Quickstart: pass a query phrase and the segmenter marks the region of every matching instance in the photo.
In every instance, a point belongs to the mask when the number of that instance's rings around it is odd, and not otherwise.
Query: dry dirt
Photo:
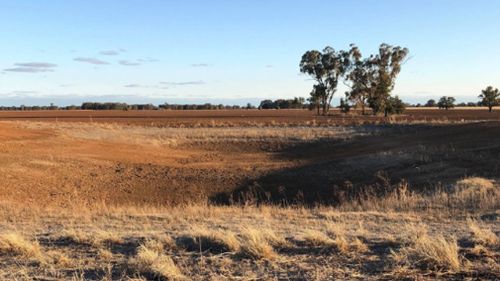
[[[0,187],[0,198],[10,202],[27,202],[31,204],[66,206],[73,204],[160,205],[193,202],[211,202],[226,203],[236,200],[270,200],[282,202],[337,203],[347,197],[351,198],[369,187],[371,192],[383,193],[393,184],[403,180],[408,181],[412,189],[422,191],[438,186],[444,188],[466,176],[498,177],[500,150],[500,122],[439,124],[331,126],[281,126],[170,128],[130,125],[120,123],[34,122],[5,121],[0,123],[0,171],[3,177]]]
[[[9,121],[15,120],[32,121],[44,121],[91,122],[115,122],[129,124],[164,127],[235,126],[276,125],[314,125],[318,124],[335,125],[343,125],[374,124],[392,122],[400,122],[404,123],[413,122],[421,122],[425,123],[434,122],[456,122],[486,120],[495,120],[500,121],[500,110],[496,109],[490,114],[486,108],[459,108],[448,110],[441,110],[433,108],[408,108],[405,114],[388,118],[369,115],[362,116],[353,110],[353,114],[342,114],[336,109],[332,110],[329,116],[317,116],[314,111],[300,109],[296,110],[176,110],[114,111],[69,110],[20,111],[0,111],[0,120]]]

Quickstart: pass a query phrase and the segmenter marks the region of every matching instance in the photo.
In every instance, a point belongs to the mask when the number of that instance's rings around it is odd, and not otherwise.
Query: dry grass
[[[41,247],[37,241],[32,241],[25,238],[21,235],[17,233],[9,233],[5,234],[0,234],[0,253],[4,253],[23,256],[23,257],[35,259],[40,262],[44,261],[44,257],[42,253]]]
[[[177,239],[178,245],[192,251],[200,250],[201,251],[208,251],[216,253],[232,252],[240,250],[240,243],[235,234],[230,231],[215,230],[211,229],[196,227],[188,233],[182,235]]]
[[[295,280],[316,280],[352,278],[375,280],[384,276],[389,279],[402,279],[439,272],[445,276],[474,276],[480,273],[483,279],[495,280],[498,268],[494,260],[499,256],[498,247],[489,246],[491,233],[500,230],[497,222],[482,222],[424,212],[356,212],[340,211],[332,207],[292,208],[270,206],[244,207],[184,206],[176,208],[108,208],[100,210],[75,212],[52,212],[50,217],[39,216],[40,212],[31,213],[10,209],[10,217],[24,233],[33,233],[33,237],[44,237],[43,243],[37,243],[35,239],[6,238],[2,236],[2,250],[0,254],[0,280],[28,280],[33,276],[43,276],[47,279],[102,280],[156,279],[219,280],[223,277],[236,280],[242,276],[254,279],[270,279],[274,276]],[[469,240],[471,231],[476,245],[459,247],[453,234],[461,240]],[[34,257],[45,257],[43,266],[33,263]],[[463,260],[460,253],[466,253],[474,257],[468,261]],[[188,237],[193,245],[183,243]],[[104,243],[104,240],[122,243]],[[1,225],[8,229],[10,224]]]
[[[185,275],[181,271],[174,262],[172,258],[162,253],[156,246],[151,248],[146,245],[140,245],[137,251],[137,255],[132,259],[130,263],[136,267],[140,272],[147,274],[151,274],[157,277],[163,278],[167,278],[169,280],[182,280],[186,279]]]
[[[32,276],[44,276],[48,279],[100,280],[165,279],[220,280],[223,276],[233,279],[244,277],[256,279],[272,279],[273,275],[295,280],[324,280],[333,276],[338,279],[349,278],[376,280],[382,277],[389,279],[402,279],[439,273],[442,279],[478,276],[486,280],[495,280],[500,274],[500,269],[495,261],[500,257],[497,234],[500,230],[497,212],[491,212],[491,205],[481,204],[483,208],[468,209],[456,202],[471,202],[463,198],[464,181],[448,196],[432,194],[427,197],[403,189],[383,197],[367,198],[362,211],[355,208],[318,206],[314,208],[266,206],[228,206],[190,205],[174,207],[107,206],[91,209],[42,209],[17,207],[11,204],[0,205],[0,226],[7,233],[0,236],[0,280],[30,280]],[[489,182],[496,188],[495,181],[474,180],[474,185],[490,188]],[[474,241],[460,246],[457,241]],[[433,207],[421,208],[422,201]],[[444,207],[459,209],[443,211]],[[465,182],[469,186],[473,186],[470,180]],[[25,237],[16,233],[29,233]]]
[[[472,234],[472,239],[475,243],[480,244],[484,246],[488,246],[495,247],[500,246],[500,240],[498,236],[490,229],[485,226],[481,226],[477,221],[473,220],[468,220],[468,225],[470,230]]]
[[[419,211],[438,210],[444,213],[450,212],[455,213],[474,212],[474,210],[492,211],[500,209],[500,187],[493,180],[482,178],[475,177],[458,180],[451,191],[438,189],[429,195],[417,193],[411,190],[406,181],[399,183],[393,191],[382,197],[378,197],[369,193],[365,196],[361,196],[358,200],[344,203],[338,208],[344,210],[369,211],[373,210],[384,211]]]
[[[116,233],[100,229],[96,230],[78,230],[71,228],[69,228],[62,231],[60,239],[66,239],[75,243],[80,244],[85,244],[92,245],[96,247],[100,247],[105,244],[118,244],[123,243],[123,239]]]
[[[256,259],[272,260],[278,257],[273,248],[269,243],[265,233],[256,228],[247,227],[243,229],[242,234],[242,238],[241,253],[246,256]]]
[[[56,130],[60,135],[79,139],[120,142],[149,146],[176,146],[185,143],[213,143],[222,142],[267,141],[278,140],[282,142],[309,141],[323,138],[342,139],[346,139],[354,137],[373,133],[375,129],[369,129],[361,127],[342,127],[338,126],[326,127],[315,127],[305,126],[283,127],[275,126],[266,128],[258,127],[250,127],[240,128],[236,127],[210,128],[156,128],[148,126],[130,126],[118,124],[106,123],[59,123],[37,122],[20,122],[16,124],[24,128],[49,130],[50,129]]]
[[[410,239],[416,239],[404,246],[398,252],[392,252],[391,257],[397,265],[414,266],[432,270],[444,270],[457,271],[460,269],[461,263],[459,255],[459,248],[457,244],[456,238],[452,237],[445,238],[443,235],[439,234],[431,236],[423,229],[418,229]]]
[[[329,247],[333,245],[334,244],[334,240],[333,240],[327,235],[323,232],[317,230],[309,229],[304,231],[302,238],[308,246],[309,245],[315,247]]]

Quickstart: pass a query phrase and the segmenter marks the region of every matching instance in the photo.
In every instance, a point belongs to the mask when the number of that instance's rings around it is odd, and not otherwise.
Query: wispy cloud
[[[204,63],[199,63],[195,64],[191,64],[191,67],[208,67],[211,65]]]
[[[124,87],[131,88],[139,88],[146,87],[148,86],[143,86],[139,84],[127,84],[129,85],[125,85]]]
[[[165,85],[178,86],[195,85],[202,85],[206,84],[206,82],[201,80],[196,80],[198,81],[193,81],[175,82],[161,82],[159,83]]]
[[[111,56],[115,56],[121,54],[119,53],[123,53],[127,51],[126,50],[121,48],[114,50],[104,50],[99,52],[100,55]]]
[[[270,64],[269,64],[264,67],[268,68],[274,68],[274,65]]]
[[[57,65],[52,63],[42,62],[30,62],[28,63],[16,63],[13,65],[21,67],[40,68],[52,68],[57,67]]]
[[[109,56],[114,56],[119,55],[119,52],[114,50],[107,50],[99,52],[99,54]]]
[[[124,85],[124,87],[129,88],[141,88],[158,89],[162,90],[164,89],[168,89],[168,87],[164,86],[153,85],[149,85],[133,84],[126,84],[128,85]]]
[[[52,63],[42,62],[28,62],[26,63],[15,63],[14,65],[15,67],[4,69],[4,71],[13,72],[30,73],[51,72],[53,71],[53,68],[57,67],[57,65]]]
[[[73,59],[75,60],[73,61],[83,62],[92,64],[97,65],[108,65],[111,63],[104,61],[100,60],[96,58],[84,57],[78,57]]]
[[[129,66],[137,66],[141,65],[141,63],[132,61],[124,60],[120,60],[119,63],[120,65]]]
[[[31,73],[49,72],[53,72],[53,70],[52,69],[42,68],[33,68],[19,67],[15,67],[17,68],[12,68],[4,69],[4,71],[12,72]]]
[[[38,93],[38,91],[28,90],[16,90],[9,92],[12,94],[18,95],[19,93],[19,95],[28,94],[34,94]]]
[[[154,58],[148,57],[144,58],[141,58],[136,61],[140,62],[158,62],[159,60]]]

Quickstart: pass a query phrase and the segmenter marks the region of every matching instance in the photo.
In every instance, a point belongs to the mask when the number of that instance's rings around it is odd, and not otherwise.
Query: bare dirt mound
[[[364,190],[368,186],[384,189],[403,179],[407,179],[413,188],[424,190],[439,184],[445,185],[463,177],[473,175],[494,178],[498,177],[500,153],[500,122],[453,125],[406,125],[346,127],[269,127],[199,128],[184,129],[69,123],[9,123],[0,123],[0,172],[3,178],[0,182],[0,201],[59,206],[104,204],[119,205],[164,205],[205,201],[228,202],[235,200],[260,199],[291,202],[298,200],[312,203],[319,202],[333,203]]]

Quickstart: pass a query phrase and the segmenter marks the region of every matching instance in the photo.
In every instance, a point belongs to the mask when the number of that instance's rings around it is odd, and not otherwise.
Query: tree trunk
[[[493,106],[490,105],[489,107],[489,111],[491,114]]]

